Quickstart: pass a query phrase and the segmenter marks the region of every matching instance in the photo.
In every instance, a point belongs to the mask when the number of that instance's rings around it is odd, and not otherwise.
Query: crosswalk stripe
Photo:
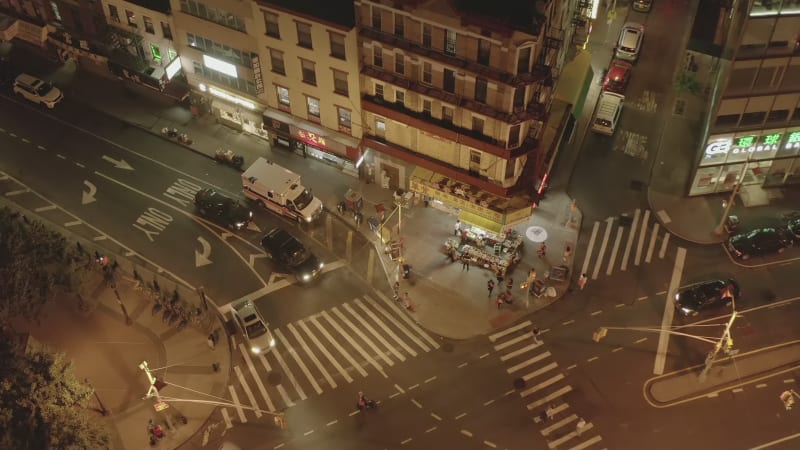
[[[522,341],[532,339],[532,332],[528,332],[521,335],[497,345],[494,346],[495,350],[499,351],[516,344]]]
[[[606,221],[606,225],[603,238],[601,242],[601,246],[598,253],[594,269],[592,273],[592,279],[597,279],[598,274],[603,261],[613,223],[613,218],[608,218]]]
[[[314,315],[307,320],[310,320],[315,326],[323,335],[344,357],[352,367],[360,373],[363,377],[367,377],[367,373],[344,348],[340,345],[322,325]]]
[[[591,257],[593,250],[594,244],[599,228],[600,223],[595,221],[592,231],[589,242],[581,271],[581,274],[586,273],[588,269]]]
[[[544,373],[557,368],[559,364],[553,362],[534,371],[527,374],[522,377],[526,382]]]
[[[639,266],[641,259],[642,252],[647,228],[649,221],[650,210],[645,210],[643,218],[641,224],[639,237],[637,245],[635,257],[634,261],[634,265]]]
[[[551,378],[520,392],[520,397],[525,397],[529,395],[547,387],[565,378],[563,374],[559,373]]]
[[[228,409],[223,407],[220,410],[223,420],[225,424],[225,430],[233,428],[233,424],[229,414]],[[230,389],[233,386],[229,386]]]
[[[235,390],[233,386],[229,385],[228,387],[231,395],[232,401],[234,405],[240,420],[240,422],[245,423],[247,422],[247,420],[242,407]]]
[[[426,352],[429,352],[431,349],[409,330],[400,323],[390,312],[385,309],[369,296],[364,296],[365,300],[387,320],[391,323],[398,329],[399,329],[410,339]]]
[[[280,329],[276,328],[275,332],[280,342],[283,342],[287,350],[292,356],[295,361],[312,385],[317,394],[321,394],[322,390],[317,381],[306,365],[299,356],[296,350],[292,347],[288,347],[288,341]],[[289,378],[294,378],[291,374]]]
[[[560,447],[564,443],[576,437],[579,437],[579,435],[575,430],[553,441],[548,441],[548,448],[552,449],[556,449]],[[581,434],[593,428],[593,424],[590,422],[582,427]]]
[[[408,345],[393,331],[381,320],[376,316],[374,312],[367,307],[361,299],[356,298],[354,302],[373,322],[382,328],[384,332],[388,335],[400,346],[413,357],[418,355],[416,351],[415,351]]]
[[[626,271],[627,267],[630,251],[632,247],[633,240],[636,233],[638,222],[640,215],[640,209],[636,209],[632,221],[626,245],[621,264],[620,271]]]
[[[619,248],[622,239],[623,231],[623,227],[618,225],[616,235],[613,246],[612,251],[605,275],[611,275],[614,267]]]
[[[406,360],[405,356],[398,352],[394,346],[388,343],[384,337],[373,328],[371,324],[364,319],[361,315],[356,312],[350,304],[345,303],[341,306],[348,312],[359,322],[361,326],[374,336],[380,344],[387,348],[394,356],[402,362]],[[384,350],[380,350],[381,354],[385,354]]]
[[[491,342],[495,342],[498,339],[512,333],[524,328],[532,325],[530,321],[527,320],[523,322],[490,335],[488,337]]]
[[[650,240],[645,258],[645,263],[649,263],[651,262],[654,249],[660,225],[658,222],[654,222],[654,226],[652,231]]]
[[[542,405],[550,402],[572,391],[572,387],[570,385],[566,385],[558,390],[551,393],[546,396],[527,405],[526,406],[528,410],[532,410]]]
[[[333,366],[337,369],[340,374],[348,383],[352,383],[353,379],[349,374],[333,356],[328,350],[311,331],[307,325],[305,319],[297,322],[298,326],[304,331],[309,338],[323,354]],[[336,387],[335,381],[331,386]]]
[[[367,338],[361,330],[340,311],[338,307],[333,307],[331,310],[350,330],[371,348],[373,352],[389,366],[393,366],[394,362],[380,349],[375,345],[373,341]]]
[[[250,406],[254,408],[254,412],[257,418],[260,418],[262,414],[259,409],[257,403],[253,394],[250,388],[245,379],[241,370],[238,365],[234,366],[234,370],[240,383],[246,394],[250,402]]]
[[[383,374],[383,369],[360,345],[353,340],[351,336],[342,329],[331,317],[326,311],[322,311],[321,314],[327,321],[361,356],[365,360],[378,370],[379,372]]]
[[[587,440],[576,446],[572,447],[567,450],[582,450],[589,447],[594,444],[601,441],[602,437],[600,435],[596,435],[591,438],[592,439]]]
[[[275,408],[256,370],[249,353],[245,346],[241,342],[238,346],[243,358],[245,361],[250,373],[255,381],[258,388],[268,407],[268,411],[275,411]]]
[[[286,406],[294,406],[294,403],[288,395],[285,389],[280,383],[275,386],[283,401]],[[264,354],[260,354],[258,359],[262,364],[267,372],[268,373],[272,372],[272,368],[266,358]]]
[[[578,421],[578,416],[575,414],[573,414],[549,426],[542,429],[541,434],[546,437],[552,432],[574,421]]]
[[[283,372],[289,379],[291,383],[302,400],[308,399],[301,386],[299,384],[293,374],[291,370],[286,363],[278,350],[278,346],[276,346],[271,353],[275,358],[281,368]],[[276,329],[274,330],[277,332],[280,330]],[[284,344],[288,344],[285,341]]]
[[[337,384],[336,383],[317,357],[308,345],[292,323],[290,323],[286,326],[298,342],[304,351],[309,357],[326,380],[331,388],[336,388]]]
[[[670,233],[665,233],[665,235],[658,255],[660,259],[663,259],[666,253],[666,251],[670,236]]]
[[[518,364],[507,369],[507,373],[512,373],[518,370],[528,366],[548,357],[551,355],[549,351],[545,351],[544,353],[539,354],[528,360],[522,362]]]
[[[534,342],[527,346],[501,356],[500,359],[502,361],[506,361],[522,354],[528,351],[532,350],[541,345],[541,342],[538,343]]]
[[[389,309],[394,309],[398,316],[412,328],[415,332],[429,343],[434,349],[439,348],[439,345],[428,333],[421,329],[419,325],[414,321],[390,299],[380,292],[376,292],[377,296],[387,305]]]

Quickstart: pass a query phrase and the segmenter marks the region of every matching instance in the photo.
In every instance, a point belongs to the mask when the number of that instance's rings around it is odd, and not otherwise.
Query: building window
[[[343,71],[333,69],[334,92],[341,95],[348,96],[349,94],[349,88],[348,84],[347,73]]]
[[[476,150],[471,150],[470,153],[470,163],[475,165],[479,167],[481,162],[481,152]]]
[[[400,37],[404,37],[404,18],[402,15],[396,14],[394,16],[394,32],[395,36]]]
[[[767,112],[761,111],[759,112],[754,112],[746,113],[742,114],[741,120],[740,122],[740,126],[753,125],[759,125],[763,123]]]
[[[448,122],[452,124],[453,122],[453,109],[447,106],[442,106],[442,120]]]
[[[432,108],[432,104],[431,100],[425,99],[423,99],[423,113],[429,116],[431,115]]]
[[[478,78],[475,82],[475,100],[481,103],[486,103],[487,97],[487,80]]]
[[[510,127],[509,131],[509,135],[508,142],[509,148],[515,148],[519,146],[520,141],[520,137],[521,125],[517,124]]]
[[[427,84],[431,84],[432,82],[432,64],[429,62],[423,62],[422,71],[422,81]]]
[[[530,68],[531,48],[527,47],[518,50],[517,74],[523,74],[530,73]]]
[[[152,19],[146,16],[143,16],[144,26],[146,32],[150,34],[154,34],[154,27],[152,21]]]
[[[217,84],[223,85],[227,88],[232,89],[247,94],[255,96],[256,95],[256,87],[254,82],[250,80],[230,76],[221,72],[205,67],[202,62],[196,61],[192,61],[192,64],[194,73],[201,77],[205,78]]]
[[[276,13],[271,12],[262,10],[267,35],[275,38],[280,39],[280,35],[278,17]]]
[[[373,6],[372,9],[371,19],[372,27],[378,30],[381,30],[382,28],[381,13],[380,9]]]
[[[133,27],[137,27],[137,25],[135,19],[135,15],[132,11],[127,10],[125,11],[128,25]]]
[[[302,80],[306,83],[311,84],[316,86],[315,63],[309,60],[300,59],[302,72]]]
[[[477,63],[488,66],[490,63],[490,59],[491,43],[486,40],[480,39],[479,41],[477,57]]]
[[[788,118],[789,112],[788,108],[783,110],[771,110],[767,116],[767,123],[785,122]]]
[[[150,47],[152,58],[155,61],[161,61],[162,58],[159,46],[155,44],[151,43]]]
[[[229,47],[220,43],[204,37],[187,32],[187,40],[189,45],[195,48],[199,49],[208,54],[233,63],[248,67],[252,67],[252,53]]]
[[[341,34],[337,33],[330,32],[329,34],[330,38],[331,56],[342,60],[346,60],[345,40],[345,36]]]
[[[472,130],[479,133],[483,134],[484,126],[484,120],[481,118],[473,116],[472,119]]]
[[[178,55],[176,51],[174,49],[170,48],[168,50],[168,54],[169,60],[170,62],[174,60]]]
[[[431,48],[432,44],[432,29],[431,25],[427,24],[423,24],[422,33],[422,43],[423,47],[427,48]]]
[[[338,122],[340,129],[345,128],[348,133],[350,132],[351,128],[351,111],[345,108],[337,107]]]
[[[113,5],[108,5],[109,7],[109,15],[112,20],[113,21],[118,23],[121,21],[120,20],[117,7]]]
[[[373,65],[379,67],[383,68],[382,50],[383,49],[379,46],[373,46]]]
[[[297,22],[296,24],[298,39],[298,45],[305,48],[311,49],[313,48],[312,41],[311,30],[311,26],[305,23]]]
[[[731,126],[735,126],[738,124],[740,116],[739,114],[732,114],[728,115],[721,115],[716,118],[715,125],[721,127]]]
[[[525,88],[526,87],[522,86],[515,89],[514,93],[513,102],[514,111],[518,111],[524,108],[525,96]]]
[[[185,13],[198,17],[241,32],[246,32],[244,20],[243,18],[234,14],[229,11],[209,6],[202,2],[197,0],[180,0],[180,10]]]
[[[449,55],[454,56],[456,55],[456,32],[449,29],[445,31],[444,52]]]
[[[273,49],[269,49],[270,54],[271,68],[272,72],[280,74],[285,75],[284,55],[283,52]]]
[[[382,99],[384,98],[384,87],[382,84],[378,84],[376,83],[374,87],[375,93],[374,95],[379,98]]]
[[[172,40],[173,38],[169,24],[161,21],[161,25],[162,33],[165,39],[167,39]]]
[[[505,176],[505,180],[513,177],[515,172],[516,160],[516,159],[512,160],[506,160]]]
[[[455,93],[455,72],[448,69],[444,69],[444,80],[443,87],[446,91],[451,93]]]
[[[289,91],[287,88],[280,86],[276,86],[276,91],[278,103],[281,105],[290,106],[290,102]]]
[[[395,102],[401,106],[405,106],[405,91],[395,90]]]
[[[395,72],[399,74],[404,75],[404,55],[399,53],[395,53]]]
[[[315,98],[307,96],[307,112],[309,116],[319,118],[320,116],[320,107],[319,100]]]
[[[380,138],[385,138],[386,129],[386,125],[385,121],[381,118],[376,117],[375,120],[376,136]]]

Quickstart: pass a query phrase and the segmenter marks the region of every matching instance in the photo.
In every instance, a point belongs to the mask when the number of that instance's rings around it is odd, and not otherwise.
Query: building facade
[[[262,99],[268,106],[263,113],[263,122],[273,146],[283,147],[303,155],[317,158],[340,167],[347,173],[357,176],[356,165],[359,159],[362,133],[357,30],[355,26],[352,0],[329,0],[325,2],[274,0],[258,0],[259,14],[263,17],[262,28],[257,32],[265,83]]]
[[[483,2],[432,0],[394,2],[386,0],[362,0],[355,3],[361,50],[361,85],[367,173],[385,186],[410,189],[449,207],[460,209],[462,220],[481,223],[494,229],[527,219],[531,212],[531,193],[537,185],[543,162],[539,144],[547,118],[558,65],[564,62],[562,40],[548,35],[548,20],[555,12],[551,1],[542,12],[534,10],[534,2],[521,7],[519,2]]]
[[[732,39],[723,46],[717,93],[707,118],[705,134],[688,195],[699,195],[730,191],[740,185],[770,188],[800,183],[800,4],[795,0],[756,0],[743,2],[735,2],[732,13],[723,12],[723,17],[733,18],[728,29]]]

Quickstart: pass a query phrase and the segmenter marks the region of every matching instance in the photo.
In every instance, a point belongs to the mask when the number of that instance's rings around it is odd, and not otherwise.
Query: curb
[[[665,210],[664,208],[656,209],[651,199],[651,189],[648,185],[647,194],[647,202],[650,209],[655,213],[654,215],[663,228],[669,231],[673,235],[685,241],[698,245],[712,245],[723,244],[728,238],[723,238],[718,241],[701,241],[685,237],[682,233],[676,232],[674,228],[663,222],[658,214],[658,211]]]

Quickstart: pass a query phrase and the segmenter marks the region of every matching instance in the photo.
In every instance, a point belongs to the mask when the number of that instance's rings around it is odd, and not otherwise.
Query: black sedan
[[[684,287],[675,294],[674,304],[679,313],[685,316],[693,316],[704,310],[716,308],[725,305],[729,305],[739,299],[740,289],[738,283],[732,279],[714,279]]]
[[[729,238],[727,243],[727,247],[731,254],[739,259],[746,260],[753,256],[757,256],[772,253],[782,253],[788,247],[792,245],[792,239],[787,230],[778,228],[765,227],[737,234]]]
[[[211,188],[206,188],[197,192],[195,196],[194,202],[200,214],[209,219],[232,229],[239,230],[243,228],[252,220],[253,216],[252,211],[235,200],[225,196]]]
[[[262,239],[261,244],[264,249],[274,261],[295,275],[300,282],[305,283],[310,282],[320,274],[324,265],[314,254],[307,250],[303,244],[293,236],[284,230],[279,228],[275,228],[268,232]]]

